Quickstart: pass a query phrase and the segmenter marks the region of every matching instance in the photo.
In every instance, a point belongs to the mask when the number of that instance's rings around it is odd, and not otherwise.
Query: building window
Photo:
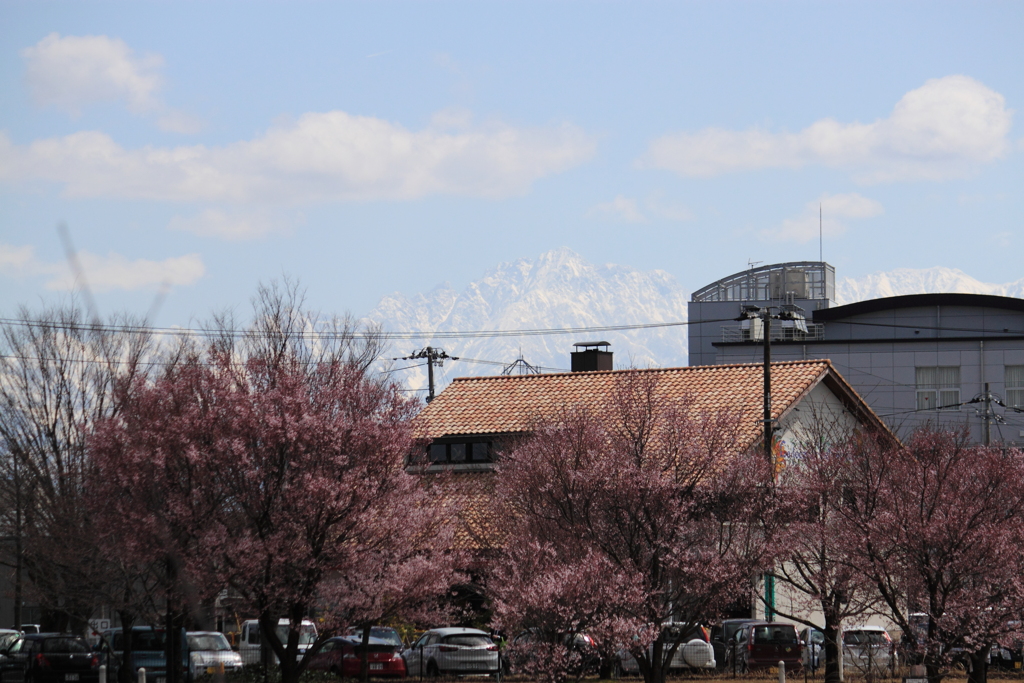
[[[1010,407],[1020,408],[1024,408],[1024,365],[1009,365],[1005,367],[1004,376],[1006,405]]]
[[[916,367],[916,386],[917,410],[946,409],[959,409],[960,400],[960,366],[940,366],[938,367]]]
[[[492,461],[489,442],[435,442],[426,447],[430,464],[453,463],[459,464],[468,463],[488,463]]]

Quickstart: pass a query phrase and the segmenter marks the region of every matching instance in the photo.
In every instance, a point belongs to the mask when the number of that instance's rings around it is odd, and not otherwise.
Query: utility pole
[[[428,395],[426,399],[427,404],[435,398],[434,367],[434,362],[439,367],[443,367],[443,360],[457,360],[460,358],[450,356],[442,349],[438,349],[428,346],[425,348],[417,351],[410,355],[405,357],[395,358],[392,360],[405,360],[424,359],[427,361],[428,373]]]
[[[773,468],[773,482],[774,480],[774,466],[772,448],[773,427],[771,415],[771,322],[772,318],[770,309],[766,307],[762,311],[764,345],[763,360],[763,445],[765,456]]]
[[[984,393],[983,432],[983,442],[986,447],[990,445],[991,432],[992,412],[991,402],[992,404],[992,396],[989,387],[989,383],[984,383]]]

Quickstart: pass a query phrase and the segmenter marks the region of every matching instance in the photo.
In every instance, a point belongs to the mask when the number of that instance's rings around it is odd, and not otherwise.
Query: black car
[[[0,683],[98,683],[100,661],[98,653],[92,651],[85,638],[66,634],[44,633],[40,634],[27,634],[18,639],[5,651],[0,654]]]
[[[715,658],[718,668],[725,668],[730,654],[730,648],[729,641],[733,639],[738,629],[744,625],[757,620],[746,618],[737,618],[733,619],[727,619],[711,628],[710,641],[713,648]]]

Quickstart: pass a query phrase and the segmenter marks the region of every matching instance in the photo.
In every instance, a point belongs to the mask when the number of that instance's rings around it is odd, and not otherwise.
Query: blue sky
[[[288,275],[301,279],[315,308],[363,314],[386,292],[423,292],[446,280],[459,288],[496,264],[566,245],[591,260],[669,271],[691,290],[746,267],[747,261],[816,260],[818,204],[825,206],[825,257],[843,277],[899,268],[956,267],[985,282],[1005,282],[1022,278],[1024,195],[1024,73],[1024,4],[1017,2],[713,2],[685,3],[565,2],[270,2],[0,2],[0,312],[65,296],[72,282],[55,225],[65,221],[100,309],[145,312],[165,282],[170,290],[154,324],[184,324],[230,306],[244,311],[258,281]]]

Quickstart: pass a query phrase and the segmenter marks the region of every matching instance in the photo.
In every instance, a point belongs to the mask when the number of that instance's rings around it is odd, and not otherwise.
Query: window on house
[[[485,442],[479,442],[471,444],[472,452],[472,462],[490,462],[490,457],[489,448],[490,444]]]
[[[916,386],[917,410],[944,409],[958,409],[960,402],[960,366],[939,366],[937,367],[916,367]]]
[[[455,443],[432,443],[428,448],[429,460],[431,464],[449,463],[458,464],[471,463],[482,463],[491,462],[490,442],[457,442]]]
[[[1019,408],[1024,408],[1024,365],[1006,365],[1004,371],[1005,395],[1005,401],[1007,406]]]

